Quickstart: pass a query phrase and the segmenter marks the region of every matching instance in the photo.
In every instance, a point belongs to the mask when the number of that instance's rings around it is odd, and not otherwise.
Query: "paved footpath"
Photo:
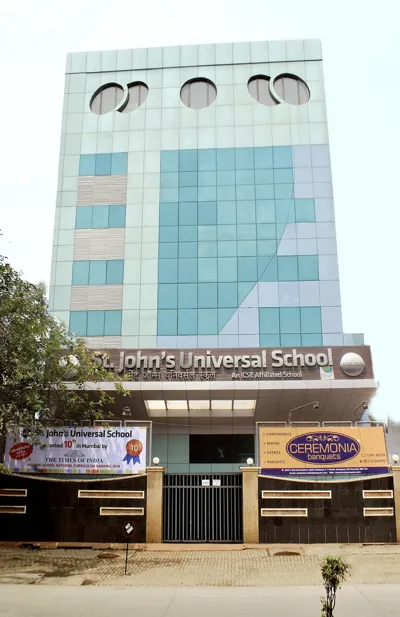
[[[319,617],[321,588],[315,587],[211,587],[112,587],[79,587],[69,588],[57,586],[48,587],[4,585],[0,587],[0,617],[86,617],[90,614],[99,617],[134,615],[148,617],[242,617],[250,615],[254,617]],[[353,617],[358,614],[364,617],[399,617],[400,585],[346,585],[339,592],[335,617]]]
[[[162,545],[140,550],[129,551],[128,576],[124,576],[125,552],[121,550],[61,549],[0,548],[0,584],[13,584],[42,586],[82,586],[189,587],[231,587],[318,586],[314,593],[321,594],[321,563],[325,555],[339,555],[350,565],[349,584],[353,586],[384,584],[400,584],[400,545],[329,545],[253,546],[245,547],[225,546]],[[400,595],[397,617],[400,616]]]

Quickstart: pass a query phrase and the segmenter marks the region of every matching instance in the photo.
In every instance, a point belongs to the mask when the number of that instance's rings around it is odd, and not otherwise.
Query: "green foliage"
[[[16,432],[20,426],[28,428],[34,440],[39,432],[39,427],[54,424],[54,414],[61,425],[67,418],[69,424],[106,417],[106,409],[113,401],[113,396],[93,385],[89,390],[86,382],[94,383],[110,379],[110,374],[103,366],[95,352],[87,349],[82,341],[74,337],[65,327],[49,314],[44,286],[29,283],[0,256],[0,437],[4,438],[10,432]],[[117,377],[113,376],[116,390],[121,394],[128,395]]]
[[[336,603],[336,594],[338,589],[340,589],[340,584],[345,581],[348,570],[348,565],[345,564],[340,557],[333,557],[327,556],[322,564],[321,571],[326,593],[326,598],[321,597],[322,608],[321,617],[333,617],[334,613],[333,613]]]

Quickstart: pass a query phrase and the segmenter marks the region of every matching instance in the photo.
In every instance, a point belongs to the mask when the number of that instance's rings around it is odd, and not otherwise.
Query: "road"
[[[17,585],[0,585],[0,617],[87,617],[92,614],[98,617],[114,617],[133,615],[140,617],[239,617],[319,617],[322,588],[317,586],[274,587],[92,587]],[[353,617],[358,614],[367,617],[399,617],[400,584],[346,585],[339,592],[335,617]]]

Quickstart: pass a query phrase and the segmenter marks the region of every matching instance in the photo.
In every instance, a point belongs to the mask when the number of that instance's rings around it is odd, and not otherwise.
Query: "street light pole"
[[[309,403],[290,409],[289,412],[288,417],[288,421],[289,425],[292,421],[292,412],[311,406],[313,406],[314,409],[318,409],[319,407],[319,403],[318,401],[314,401]]]

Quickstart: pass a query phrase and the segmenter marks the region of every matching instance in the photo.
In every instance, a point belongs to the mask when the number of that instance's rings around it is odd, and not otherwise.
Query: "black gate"
[[[242,505],[242,474],[165,474],[164,479],[163,512],[163,542],[216,542],[239,543],[243,542]]]

